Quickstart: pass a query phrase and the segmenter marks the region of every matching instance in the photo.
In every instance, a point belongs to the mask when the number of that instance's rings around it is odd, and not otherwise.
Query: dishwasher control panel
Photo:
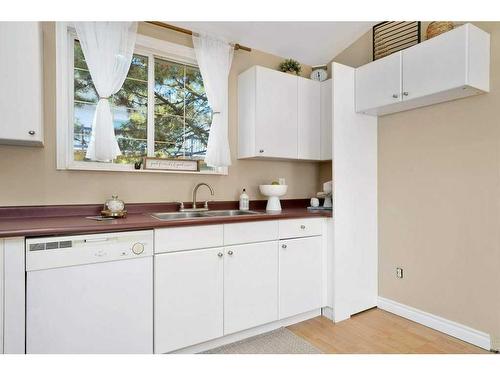
[[[109,261],[115,261],[149,256],[153,255],[153,230],[144,230],[142,231],[135,231],[111,233],[105,233],[82,235],[58,237],[30,238],[26,240],[26,271],[32,271],[50,268],[55,268]]]

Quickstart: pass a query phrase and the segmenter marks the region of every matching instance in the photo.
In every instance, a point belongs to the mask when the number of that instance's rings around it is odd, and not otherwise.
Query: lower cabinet
[[[274,321],[278,319],[278,241],[273,241],[225,247],[224,264],[224,334],[228,334]]]
[[[155,353],[164,353],[213,339],[223,335],[223,255],[224,251],[221,247],[155,255],[155,287],[154,291],[155,301],[155,343],[154,347]]]
[[[279,319],[285,318],[322,307],[322,245],[321,236],[284,240],[279,241]]]

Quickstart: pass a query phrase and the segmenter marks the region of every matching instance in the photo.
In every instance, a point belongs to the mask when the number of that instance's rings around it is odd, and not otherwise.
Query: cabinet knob
[[[228,253],[228,255],[233,255],[233,251],[231,250],[229,250]]]
[[[301,225],[300,227],[302,230],[306,229],[306,226],[305,225]]]
[[[223,257],[223,253],[221,252],[220,251],[217,255],[219,256],[217,257]]]
[[[27,134],[31,135],[35,135],[35,131],[33,130],[31,130],[27,132],[29,133]]]
[[[400,96],[397,94],[393,94],[392,97],[396,99],[397,98]]]
[[[282,248],[285,249],[287,248],[287,245],[286,244],[282,244]]]
[[[403,92],[403,93],[404,96],[408,96],[410,94],[407,92]]]
[[[265,150],[261,149],[260,148],[259,153],[264,153],[264,151]]]

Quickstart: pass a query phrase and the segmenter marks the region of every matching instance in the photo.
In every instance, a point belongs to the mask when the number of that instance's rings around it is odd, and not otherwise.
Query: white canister
[[[310,203],[311,207],[319,207],[319,199],[314,197],[310,199]]]

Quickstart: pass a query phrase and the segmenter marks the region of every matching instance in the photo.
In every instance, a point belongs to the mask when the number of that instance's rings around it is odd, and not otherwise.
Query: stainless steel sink
[[[205,217],[221,217],[236,216],[249,215],[260,214],[259,212],[253,211],[229,210],[214,210],[212,211],[203,211],[195,212],[197,211],[185,212],[177,212],[155,213],[151,214],[151,216],[159,220],[165,221],[172,220],[187,219]]]
[[[155,213],[151,214],[151,216],[157,219],[166,221],[167,220],[172,220],[185,219],[194,218],[205,217],[204,212],[170,212],[166,213]]]
[[[217,217],[222,216],[222,217],[229,216],[236,216],[260,214],[260,212],[252,211],[232,210],[215,210],[211,211],[208,211],[204,212],[205,216],[213,217]]]

